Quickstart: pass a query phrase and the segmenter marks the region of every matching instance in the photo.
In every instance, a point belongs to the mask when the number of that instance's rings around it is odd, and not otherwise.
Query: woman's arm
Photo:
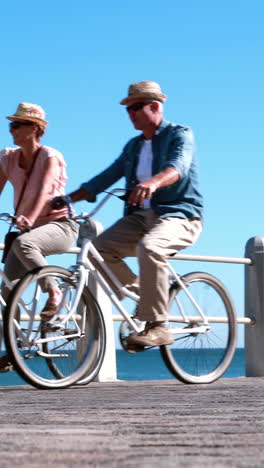
[[[1,194],[7,181],[7,179],[1,167],[0,168],[0,194]]]

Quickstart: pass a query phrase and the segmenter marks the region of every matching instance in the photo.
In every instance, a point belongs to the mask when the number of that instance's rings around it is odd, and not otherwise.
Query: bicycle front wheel
[[[4,332],[7,350],[17,371],[27,382],[36,387],[45,389],[60,388],[65,388],[78,382],[83,383],[88,383],[95,378],[100,369],[104,357],[106,336],[103,317],[99,305],[88,289],[84,288],[78,307],[74,315],[69,315],[76,293],[78,282],[73,273],[64,268],[48,266],[30,271],[11,291],[4,316]],[[50,325],[40,320],[40,314],[47,300],[48,293],[43,291],[43,283],[47,277],[52,278],[56,281],[63,294],[63,299],[54,322]]]
[[[208,327],[202,328],[204,323],[193,302],[179,284],[173,283],[170,290],[169,325],[174,337],[174,344],[160,347],[161,354],[169,370],[180,380],[185,383],[210,383],[222,376],[230,364],[234,355],[236,347],[237,327],[235,312],[232,301],[227,291],[222,283],[212,275],[201,272],[196,272],[185,275],[181,278],[191,296],[208,320]]]

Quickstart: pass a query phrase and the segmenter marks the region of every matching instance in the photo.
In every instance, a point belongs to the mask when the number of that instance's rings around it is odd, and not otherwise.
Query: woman
[[[65,169],[66,165],[62,154],[53,148],[40,145],[40,140],[45,131],[47,123],[44,110],[40,106],[29,103],[20,103],[14,115],[6,117],[10,121],[10,130],[14,144],[20,148],[6,148],[0,152],[0,194],[8,180],[14,187],[14,207],[16,215],[15,225],[23,232],[13,243],[7,256],[4,270],[8,278],[12,281],[22,277],[27,271],[48,264],[44,256],[64,252],[69,249],[76,239],[77,235],[77,226],[75,222],[68,218],[68,209],[52,210],[50,201],[56,196],[65,194],[66,173]],[[48,300],[41,314],[42,320],[47,320],[54,315],[61,299],[62,294],[54,280],[50,279],[41,287],[48,292]],[[0,358],[0,367],[4,368],[8,362],[8,356]],[[3,288],[3,295],[7,295],[6,288]]]

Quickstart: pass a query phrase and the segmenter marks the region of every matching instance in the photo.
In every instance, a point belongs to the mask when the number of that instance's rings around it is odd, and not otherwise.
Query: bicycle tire
[[[59,329],[60,320],[70,307],[69,298],[74,296],[77,285],[76,279],[71,271],[57,266],[46,266],[30,271],[17,284],[10,293],[4,315],[4,333],[6,347],[16,370],[25,381],[38,388],[45,389],[52,389],[65,388],[77,383],[87,384],[96,377],[102,364],[105,352],[106,336],[104,321],[100,307],[88,288],[84,288],[76,315]],[[40,286],[46,276],[55,278],[65,295],[58,319],[58,329],[54,331],[40,321],[39,315],[47,299],[47,292],[43,292]],[[19,329],[16,321],[18,310],[20,311]],[[50,341],[39,342],[49,338]]]
[[[85,334],[81,340],[81,346],[77,347],[77,352],[80,357],[85,351],[91,342],[94,343],[94,338],[91,339],[90,334],[94,335],[94,330],[101,327],[98,322],[97,313],[92,312],[98,308],[99,308],[100,322],[102,321],[104,327],[104,322],[101,310],[99,307],[97,302],[89,289],[85,287],[82,294],[77,311],[77,315],[79,315],[85,306],[87,311],[89,309],[89,314],[86,313]],[[98,354],[94,349],[90,358],[90,364],[83,377],[79,380],[75,382],[75,385],[85,385],[92,381],[96,376],[100,369],[105,352],[105,346],[106,342],[105,333],[105,329],[103,327],[104,333],[103,343],[104,343],[103,353],[98,362]],[[62,362],[55,358],[46,358],[47,364],[53,375],[59,379],[63,379],[68,366],[70,369],[69,358],[65,361],[61,367]],[[49,341],[43,343],[43,349],[45,353],[50,354]],[[40,331],[43,338],[47,337],[47,332],[45,328]],[[66,344],[65,348],[69,349],[71,341]],[[91,321],[95,321],[95,317],[97,321],[91,327]],[[64,369],[66,365],[66,370]],[[72,351],[74,351],[73,347]]]
[[[181,334],[173,335],[176,337],[173,345],[165,345],[160,347],[160,351],[163,359],[167,367],[174,376],[184,383],[196,384],[203,383],[210,383],[216,380],[224,374],[231,362],[235,353],[237,337],[237,324],[234,306],[231,298],[225,287],[217,278],[210,274],[201,272],[193,272],[180,277],[201,308],[208,318],[210,329],[207,333],[192,334],[185,331]],[[193,305],[187,297],[181,286],[175,282],[170,286],[169,313],[169,317],[179,317],[177,302],[179,299],[185,310],[188,310],[188,316],[193,316],[192,327],[202,323],[197,316],[198,314]],[[188,325],[176,321],[174,322],[169,319],[170,328],[173,332],[173,327],[182,327]],[[220,317],[224,317],[226,323],[220,323]],[[189,303],[184,308],[184,303]],[[200,302],[204,299],[204,303]]]

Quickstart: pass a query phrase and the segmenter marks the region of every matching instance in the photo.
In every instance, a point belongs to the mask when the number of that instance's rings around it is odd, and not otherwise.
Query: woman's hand
[[[67,196],[57,196],[51,200],[51,208],[55,210],[58,210],[68,205],[71,201],[72,200],[67,200]]]
[[[20,230],[24,231],[30,229],[32,226],[32,224],[30,220],[23,215],[19,215],[16,219],[15,223]]]

